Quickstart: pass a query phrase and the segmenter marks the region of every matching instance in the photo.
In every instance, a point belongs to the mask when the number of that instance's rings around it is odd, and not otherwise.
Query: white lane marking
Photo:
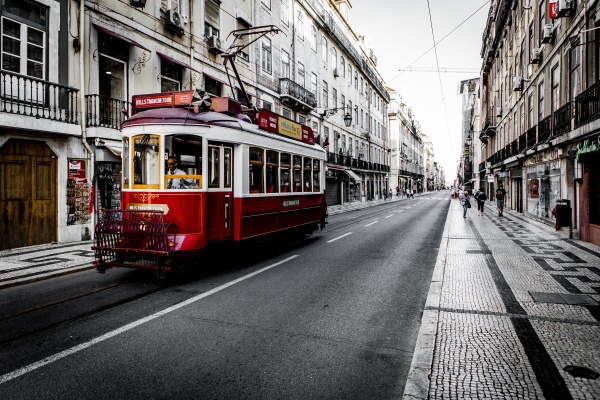
[[[406,210],[399,210],[396,212],[401,213],[399,212],[403,212]]]
[[[391,217],[394,215],[392,214],[390,215],[389,215],[385,217],[386,219]]]
[[[211,290],[191,298],[148,316],[106,333],[87,342],[82,343],[56,354],[50,356],[21,368],[0,376],[0,385],[18,377],[54,362],[118,335],[141,325],[191,304],[243,281],[298,257],[300,255],[294,255],[285,259],[256,271],[224,284]]]
[[[330,243],[340,239],[353,233],[351,232],[349,232],[336,238],[332,239],[326,242],[329,243]]]
[[[369,224],[365,225],[365,227],[368,227],[374,224],[378,223],[378,221],[375,221]]]

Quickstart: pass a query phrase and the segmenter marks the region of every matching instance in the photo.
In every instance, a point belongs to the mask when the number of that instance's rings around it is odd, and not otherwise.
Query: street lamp
[[[324,109],[321,113],[321,114],[325,119],[329,117],[335,113],[340,110],[344,110],[345,112],[345,107],[339,107],[341,108]],[[352,116],[350,112],[349,111],[345,113],[343,117],[344,123],[346,127],[350,127],[352,124]]]

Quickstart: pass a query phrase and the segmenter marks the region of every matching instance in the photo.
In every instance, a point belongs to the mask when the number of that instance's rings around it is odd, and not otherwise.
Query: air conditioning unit
[[[575,10],[574,11],[575,5],[575,0],[558,0],[557,5],[557,16],[560,17],[564,17],[571,16]]]
[[[177,12],[171,10],[167,10],[166,12],[166,16],[165,25],[166,27],[179,33],[183,33],[183,28],[182,24],[181,17]]]
[[[339,77],[339,73],[337,68],[335,68],[334,67],[333,72],[334,77]]]
[[[223,53],[223,51],[221,48],[221,42],[219,37],[217,36],[211,36],[209,37],[208,38],[208,45],[209,51],[218,54]]]
[[[543,26],[542,39],[542,43],[551,43],[554,39],[554,35],[552,30],[553,26],[551,24],[547,24]]]
[[[541,49],[539,48],[535,48],[533,49],[532,50],[531,59],[531,63],[534,64],[539,64],[541,61]]]
[[[496,116],[498,117],[502,117],[502,107],[496,107]]]
[[[134,7],[145,7],[146,3],[146,0],[130,0],[130,5]]]
[[[513,78],[513,91],[522,91],[523,89],[523,81],[524,83],[523,77],[519,76],[517,76]]]

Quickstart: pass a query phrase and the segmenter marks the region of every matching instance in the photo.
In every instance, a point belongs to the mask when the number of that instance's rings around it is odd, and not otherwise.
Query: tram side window
[[[176,169],[181,171],[176,173],[185,177],[179,180],[179,185],[170,188],[185,189],[198,189],[202,187],[202,138],[194,135],[169,135],[165,137],[165,153],[177,160],[177,164]],[[178,181],[173,179],[169,172],[168,160],[165,160],[165,188],[169,188],[169,184]]]
[[[130,178],[130,163],[129,142],[129,138],[124,138],[123,141],[122,165],[123,163],[122,169],[123,173],[122,174],[123,179],[122,186],[125,190],[129,188]]]
[[[231,171],[232,163],[232,149],[230,148],[224,148],[224,187],[227,188],[231,188],[232,186],[232,169]]]
[[[160,153],[159,142],[159,136],[146,134],[133,137],[133,153],[134,157],[133,162],[133,171],[134,177],[133,181],[134,187],[155,188],[159,188],[159,157]]]
[[[313,177],[313,183],[312,181],[313,187],[313,191],[315,192],[319,192],[320,190],[320,161],[315,159],[314,161],[313,159],[313,173],[312,171]]]
[[[308,192],[312,191],[311,187],[312,169],[312,160],[309,158],[304,158],[303,171],[303,180],[304,182],[303,191]]]
[[[302,158],[303,157],[294,155],[293,158],[293,180],[294,192],[298,192],[301,191],[302,187]]]
[[[210,146],[209,147],[208,175],[209,183],[209,188],[218,188],[220,185],[220,147]]]
[[[290,191],[290,176],[291,158],[290,154],[282,153],[280,156],[280,162],[281,170],[280,174],[281,178],[281,191],[282,193]]]
[[[250,193],[264,193],[263,177],[264,163],[264,150],[259,148],[250,148],[249,173],[249,179]]]
[[[267,193],[279,192],[278,185],[279,156],[278,152],[274,151],[266,151],[266,161],[267,165],[266,169]]]

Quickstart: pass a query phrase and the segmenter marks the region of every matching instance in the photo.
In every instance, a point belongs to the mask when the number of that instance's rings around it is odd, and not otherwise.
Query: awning
[[[119,141],[103,139],[96,138],[96,139],[95,143],[97,147],[104,147],[107,149],[116,156],[121,158],[122,153],[122,149],[123,145],[121,141]]]
[[[344,171],[350,178],[356,182],[361,182],[361,178],[355,173],[352,170],[346,169]]]
[[[96,24],[92,23],[92,24],[97,30],[102,32],[108,35],[119,39],[137,47],[147,51],[151,51],[137,42],[127,37],[112,31]]]
[[[230,86],[229,83],[223,80],[212,75],[208,74],[205,72],[203,72],[203,74],[204,76],[221,83],[222,84],[228,86]]]
[[[157,55],[165,60],[181,66],[183,67],[199,73],[199,71],[198,71],[187,64],[181,61],[175,59],[167,55],[157,51]]]

